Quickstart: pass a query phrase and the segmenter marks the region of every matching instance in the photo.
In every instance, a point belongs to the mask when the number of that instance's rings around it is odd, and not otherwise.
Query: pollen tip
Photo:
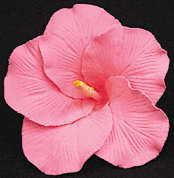
[[[79,91],[80,93],[82,90],[82,94],[88,97],[91,97],[95,99],[96,100],[100,100],[100,94],[96,91],[95,91],[93,87],[89,87],[86,83],[79,80],[75,80],[77,81],[74,81],[74,85]]]
[[[81,84],[79,80],[75,80],[77,81],[74,81],[74,85],[75,87],[79,87]]]

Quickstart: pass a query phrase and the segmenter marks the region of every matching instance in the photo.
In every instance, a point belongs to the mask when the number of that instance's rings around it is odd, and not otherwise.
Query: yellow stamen
[[[77,81],[74,81],[74,86],[77,87],[81,86],[81,82],[79,80],[75,80]]]
[[[84,92],[82,93],[88,97],[91,97],[95,99],[96,100],[100,100],[100,96],[98,92],[96,91],[95,91],[93,87],[90,87],[85,83],[81,81],[77,80],[75,82],[74,80],[74,85],[78,90]]]

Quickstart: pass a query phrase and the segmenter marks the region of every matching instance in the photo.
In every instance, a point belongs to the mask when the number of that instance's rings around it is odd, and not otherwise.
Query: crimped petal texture
[[[163,93],[165,89],[165,85],[164,80],[169,64],[169,60],[166,51],[162,49],[160,45],[155,38],[151,33],[145,30],[141,29],[136,29],[124,27],[122,39],[120,40],[119,34],[117,30],[111,30],[102,35],[97,37],[93,39],[87,48],[84,53],[82,65],[82,72],[84,76],[84,80],[99,90],[104,86],[105,80],[112,76],[123,76],[129,79],[132,87],[136,89],[140,90],[146,94],[155,104],[159,99]]]
[[[22,134],[23,147],[24,153],[28,160],[41,170],[43,172],[47,174],[55,175],[60,174],[71,172],[75,172],[79,171],[82,167],[85,161],[95,152],[100,148],[108,136],[111,130],[112,126],[112,115],[110,110],[107,104],[101,109],[95,112],[93,112],[89,115],[74,122],[74,123],[62,126],[54,127],[48,127],[42,126],[31,121],[26,118],[24,120]]]
[[[53,84],[45,74],[43,70],[43,63],[38,44],[40,37],[35,39],[28,42],[27,43],[16,48],[11,55],[9,61],[9,66],[7,75],[5,79],[4,85],[5,91],[5,100],[13,109],[29,118],[31,120],[40,124],[48,126],[49,125],[61,125],[73,122],[74,121],[89,114],[92,110],[95,104],[94,100],[75,100],[66,96],[60,92],[59,88]]]
[[[62,9],[56,12],[51,18],[47,26],[41,41],[40,46],[43,57],[44,63],[44,69],[49,78],[59,87],[62,92],[71,97],[76,98],[84,98],[85,96],[76,89],[73,84],[74,80],[78,80],[85,81],[81,72],[81,57],[84,51],[84,50],[91,40],[94,37],[102,34],[114,27],[121,28],[121,24],[116,19],[101,8],[92,5],[78,4],[74,5],[72,9]]]
[[[113,120],[113,125],[112,130],[109,136],[101,148],[96,154],[98,156],[102,158],[116,166],[119,166],[125,168],[142,165],[153,159],[158,155],[162,148],[167,137],[169,128],[169,122],[167,116],[160,109],[155,107],[153,103],[143,94],[139,91],[131,88],[130,84],[126,78],[122,77],[110,77],[106,82],[106,89],[109,96],[110,106],[112,112]]]
[[[121,28],[113,28],[105,33],[93,39],[86,49],[82,58],[82,72],[84,76],[85,81],[86,81],[97,90],[100,91],[103,87],[104,89],[105,82],[109,77],[118,75],[120,71],[120,66],[118,65],[119,59],[119,55],[122,50],[121,46],[120,48],[120,44],[122,41],[123,29]],[[121,65],[124,65],[124,62],[122,61]]]

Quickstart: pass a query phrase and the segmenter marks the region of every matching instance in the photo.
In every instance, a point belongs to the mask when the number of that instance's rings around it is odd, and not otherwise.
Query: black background
[[[45,178],[50,177],[71,178],[152,178],[165,178],[163,177],[174,178],[174,93],[174,4],[170,1],[165,0],[161,1],[145,1],[140,0],[135,2],[131,1],[116,1],[103,1],[99,0],[91,1],[77,1],[73,0],[69,1],[57,0],[33,0],[29,1],[21,0],[5,0],[0,2],[0,77],[1,81],[0,110],[0,158],[0,178]],[[77,173],[67,174],[56,176],[45,175],[29,162],[27,160],[23,154],[21,143],[21,132],[23,116],[17,113],[13,110],[5,103],[3,93],[3,80],[6,74],[8,65],[8,59],[14,48],[38,36],[43,34],[45,28],[50,18],[55,11],[65,7],[69,8],[78,3],[91,4],[99,6],[103,8],[121,22],[125,26],[142,28],[152,32],[164,49],[168,51],[168,55],[170,59],[170,67],[165,80],[167,88],[164,94],[157,104],[157,107],[163,109],[170,121],[170,130],[168,138],[162,151],[158,157],[143,166],[127,169],[118,168],[101,159],[96,156],[92,156],[84,165],[81,171]]]

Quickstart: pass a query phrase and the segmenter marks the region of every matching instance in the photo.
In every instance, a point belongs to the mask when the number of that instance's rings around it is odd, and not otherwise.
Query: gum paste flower
[[[71,9],[65,8],[54,13],[47,26],[44,34],[16,48],[10,56],[8,70],[4,83],[5,91],[5,99],[8,105],[16,111],[24,115],[22,134],[22,145],[24,153],[27,159],[39,169],[46,174],[55,175],[79,171],[87,160],[94,154],[114,165],[125,168],[142,165],[157,157],[163,146],[168,135],[169,126],[169,122],[167,117],[163,111],[155,106],[165,89],[164,79],[169,65],[169,60],[166,51],[162,49],[160,45],[152,34],[145,30],[137,28],[130,28],[122,26],[119,21],[109,14],[103,9],[92,5],[76,4]]]

